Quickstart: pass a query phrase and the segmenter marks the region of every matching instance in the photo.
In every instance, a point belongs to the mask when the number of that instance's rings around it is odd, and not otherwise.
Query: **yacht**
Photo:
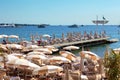
[[[110,21],[106,20],[106,19],[103,15],[103,19],[102,20],[98,20],[98,16],[95,21],[94,19],[92,22],[97,25],[100,24],[102,24],[103,25],[108,23]]]

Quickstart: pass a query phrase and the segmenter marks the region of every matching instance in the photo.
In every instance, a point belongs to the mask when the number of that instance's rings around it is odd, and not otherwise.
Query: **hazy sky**
[[[98,15],[98,18],[101,20],[104,14],[105,18],[109,20],[109,23],[107,24],[120,24],[120,0],[0,0],[0,23],[4,22],[9,23],[23,23],[40,24],[44,23],[49,24],[93,24],[92,21],[94,19],[96,19],[96,15]]]

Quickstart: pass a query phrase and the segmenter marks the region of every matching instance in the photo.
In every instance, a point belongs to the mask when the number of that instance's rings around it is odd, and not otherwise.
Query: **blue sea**
[[[115,38],[120,39],[120,27],[117,26],[119,25],[98,25],[100,26],[92,25],[87,25],[81,26],[77,28],[70,28],[66,25],[49,25],[51,26],[47,26],[44,28],[39,28],[36,26],[22,26],[15,28],[0,28],[0,34],[13,35],[17,35],[21,38],[19,39],[30,40],[30,35],[39,35],[48,34],[52,36],[54,33],[56,37],[60,38],[62,33],[66,34],[65,35],[69,32],[81,32],[83,34],[85,30],[88,33],[90,33],[92,30],[93,34],[96,30],[99,33],[104,30],[105,30],[107,35],[112,39]],[[102,57],[104,56],[104,53],[107,46],[113,49],[116,48],[120,47],[120,42],[118,41],[119,42],[108,44],[104,44],[95,46],[89,47],[90,50],[95,53]],[[79,51],[74,51],[75,54],[78,55]]]

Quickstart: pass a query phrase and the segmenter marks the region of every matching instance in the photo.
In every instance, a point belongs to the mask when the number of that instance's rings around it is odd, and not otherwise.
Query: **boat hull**
[[[110,21],[106,20],[93,20],[92,22],[95,24],[106,24]]]

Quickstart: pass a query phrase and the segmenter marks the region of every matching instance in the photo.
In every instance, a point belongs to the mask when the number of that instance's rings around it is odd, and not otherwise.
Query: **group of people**
[[[39,35],[31,35],[31,42],[34,43],[38,44],[39,45],[50,45],[62,43],[72,42],[86,40],[95,39],[108,37],[106,36],[106,32],[104,31],[103,31],[99,33],[96,31],[93,33],[92,31],[89,33],[88,34],[85,30],[82,35],[81,32],[70,32],[66,34],[66,37],[64,33],[62,33],[61,38],[56,38],[54,33],[53,37],[49,37],[43,38],[42,35],[38,36]]]

